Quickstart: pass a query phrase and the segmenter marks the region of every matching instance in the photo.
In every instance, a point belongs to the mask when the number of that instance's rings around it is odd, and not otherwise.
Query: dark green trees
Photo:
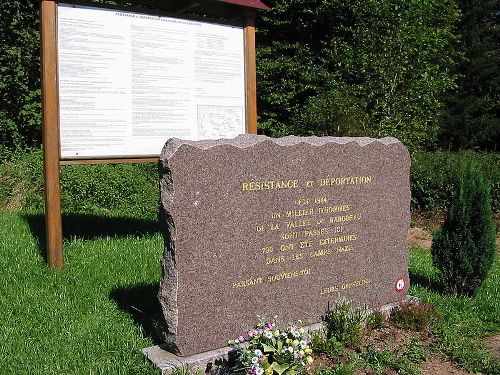
[[[0,4],[0,160],[13,150],[19,148],[38,146],[41,140],[40,68],[39,60],[38,2],[25,0],[13,0]]]
[[[489,183],[483,179],[482,174],[475,163],[468,162],[463,173],[457,180],[454,187],[454,198],[441,230],[436,233],[433,239],[432,250],[433,263],[440,271],[446,292],[472,296],[485,279],[492,265],[496,249],[495,238],[495,228],[492,215]]]
[[[448,98],[443,129],[440,136],[440,142],[443,147],[455,149],[465,149],[478,148],[484,150],[498,151],[500,148],[500,8],[498,0],[456,0],[462,13],[457,32],[459,39],[457,49],[463,56],[462,62],[458,66],[456,72],[460,77],[457,88]]]
[[[358,0],[351,1],[331,0],[277,0],[268,2],[273,8],[271,12],[261,15],[258,31],[258,77],[260,125],[266,134],[279,135],[290,133],[299,134],[368,136],[379,137],[390,135],[398,137],[410,148],[424,148],[435,143],[439,126],[444,94],[455,85],[454,68],[457,56],[453,48],[454,30],[459,14],[454,1]]]

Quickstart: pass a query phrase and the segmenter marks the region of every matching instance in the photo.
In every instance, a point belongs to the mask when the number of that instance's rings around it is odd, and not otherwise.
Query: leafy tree
[[[458,149],[463,148],[476,148],[496,151],[500,146],[500,29],[499,21],[500,9],[497,0],[458,0],[457,2],[463,15],[459,24],[458,31],[460,38],[457,48],[463,55],[463,59],[458,67],[457,72],[460,76],[457,89],[448,99],[444,128],[440,135],[441,145],[448,148]]]
[[[450,72],[456,58],[450,43],[453,39],[453,26],[459,14],[452,0],[352,0],[268,0],[273,9],[270,13],[261,13],[257,43],[260,127],[265,133],[277,136],[287,134],[397,136],[409,146],[424,147],[433,143],[438,128],[442,94],[453,85],[454,77]],[[12,0],[0,3],[0,158],[12,149],[39,146],[41,139],[38,2],[27,0]],[[117,0],[118,4],[141,4],[140,0]],[[107,0],[95,0],[95,2],[114,3]]]
[[[348,2],[341,0],[277,0],[271,3],[273,10],[261,18],[258,35],[258,71],[260,122],[261,130],[270,135],[294,134],[396,136],[410,146],[420,148],[433,144],[436,138],[443,94],[454,85],[455,76],[449,73],[457,57],[453,50],[454,27],[459,15],[453,1],[415,0],[357,0]]]
[[[6,156],[12,149],[39,145],[41,137],[40,87],[38,13],[38,5],[36,1],[20,0],[5,1],[0,4],[0,159]]]
[[[446,291],[468,296],[472,296],[485,279],[493,263],[496,250],[495,235],[495,227],[492,214],[490,190],[489,183],[483,179],[482,173],[476,164],[469,161],[463,173],[455,183],[454,197],[442,228],[434,236],[432,246],[432,257],[433,263],[440,271],[444,285]]]

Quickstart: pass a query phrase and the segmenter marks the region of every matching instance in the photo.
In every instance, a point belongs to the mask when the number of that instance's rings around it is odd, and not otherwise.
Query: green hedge
[[[127,215],[137,215],[150,219],[155,219],[159,198],[157,164],[107,165],[87,165],[65,166],[61,168],[61,190],[63,212],[102,213],[110,212]],[[492,185],[492,205],[494,214],[500,214],[500,153],[455,153],[438,151],[440,152],[416,152],[412,154],[412,165],[410,178],[412,190],[412,209],[428,210],[433,209],[442,209],[448,207],[452,196],[451,184],[457,173],[457,166],[466,157],[474,159]],[[26,153],[0,165],[0,208],[43,210],[43,184],[42,153],[37,151],[32,153]]]
[[[92,165],[74,165],[61,167],[61,197],[62,211],[67,212],[94,213],[99,214],[112,213],[127,216],[134,216],[146,219],[155,219],[159,200],[157,164],[114,164]],[[43,181],[43,157],[40,151],[22,155],[0,165],[0,208],[9,208],[31,210],[44,210]]]
[[[480,167],[485,177],[491,183],[492,206],[494,215],[500,213],[500,153],[477,153],[469,151],[460,153],[440,151],[434,152],[414,152],[412,155],[412,163],[410,179],[412,192],[412,209],[428,210],[433,209],[441,209],[449,207],[452,197],[452,182],[456,177],[458,173],[460,164],[466,159],[473,159]]]

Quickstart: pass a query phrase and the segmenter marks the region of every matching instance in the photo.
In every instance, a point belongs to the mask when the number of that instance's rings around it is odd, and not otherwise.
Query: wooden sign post
[[[144,4],[158,9],[158,14],[147,13],[143,10],[137,12],[126,9],[96,7],[53,0],[41,0],[41,61],[44,163],[47,261],[51,268],[60,268],[64,265],[60,184],[60,165],[70,164],[123,163],[157,162],[162,143],[172,136],[183,138],[182,133],[189,139],[223,136],[230,137],[246,132],[257,134],[255,28],[254,22],[256,9],[269,10],[260,0],[209,0],[200,1],[184,0],[178,1],[144,0]],[[106,19],[113,23],[112,31],[129,22],[137,22],[142,29],[148,29],[148,22],[162,22],[160,26],[172,28],[179,35],[189,35],[194,42],[190,45],[202,45],[206,56],[211,54],[211,48],[226,48],[228,60],[242,53],[243,59],[231,61],[232,67],[237,72],[227,77],[226,87],[232,88],[231,77],[237,77],[240,70],[242,93],[234,96],[236,101],[212,94],[219,89],[214,79],[220,71],[203,82],[213,82],[214,87],[203,87],[198,80],[198,74],[210,74],[211,69],[186,70],[192,91],[188,99],[180,98],[190,110],[177,117],[175,132],[168,129],[169,123],[158,120],[150,129],[134,117],[132,125],[131,114],[134,110],[132,96],[136,95],[131,85],[128,89],[108,87],[107,93],[126,92],[124,98],[103,99],[101,87],[92,87],[94,80],[86,80],[81,76],[86,69],[77,69],[70,64],[93,64],[93,58],[75,58],[67,44],[74,42],[64,31],[64,27],[72,31],[78,26],[72,19],[81,16],[83,26],[99,15],[101,22],[92,33],[98,35],[100,26],[105,34]],[[92,116],[83,110],[92,102],[99,104],[104,100],[109,100],[108,107],[118,104],[122,107],[108,113],[103,108],[90,109]],[[64,107],[61,103],[78,100],[82,89],[87,95],[86,105],[74,104]],[[108,123],[114,141],[106,145],[106,139],[100,139],[101,134],[106,134]],[[220,60],[213,59],[212,70],[224,70],[227,66],[221,65]],[[205,15],[232,20],[227,23],[205,19]],[[154,114],[165,119],[170,115],[155,107]],[[212,133],[207,128],[213,123],[222,124],[220,129]],[[128,63],[119,57],[116,61],[117,66],[126,68]],[[135,126],[138,136],[134,139],[134,133],[122,124]],[[179,61],[194,52],[181,50]],[[174,40],[165,42],[177,43],[178,51],[185,44]],[[114,35],[120,39],[125,39],[130,34]],[[83,82],[78,91],[72,92],[73,87]],[[136,50],[129,46],[125,52],[131,54]],[[150,92],[150,99],[162,95]],[[72,17],[65,19],[62,14],[71,13]],[[211,90],[202,101],[197,99]],[[107,55],[101,61],[109,61],[111,55]],[[89,70],[102,68],[91,65]],[[184,115],[185,125],[179,124]],[[103,56],[107,53],[104,41]],[[166,32],[159,36],[169,38]],[[119,56],[122,51],[118,50],[114,56]],[[59,44],[61,38],[66,38],[65,42]],[[162,82],[163,76],[154,81]],[[153,34],[159,28],[151,28]],[[185,68],[180,62],[177,68]],[[136,80],[143,76],[139,72]],[[197,64],[191,60],[193,68]],[[142,85],[147,88],[147,80]],[[60,53],[65,54],[62,61]],[[195,127],[185,129],[181,126]],[[241,29],[241,41],[238,36]],[[101,40],[106,41],[107,34]],[[109,71],[114,72],[111,65]]]

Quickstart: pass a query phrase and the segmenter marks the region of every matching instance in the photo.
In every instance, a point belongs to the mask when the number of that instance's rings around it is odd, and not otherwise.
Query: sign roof
[[[262,2],[259,0],[219,0],[217,1],[233,4],[249,7],[265,10],[270,10],[270,8]]]

